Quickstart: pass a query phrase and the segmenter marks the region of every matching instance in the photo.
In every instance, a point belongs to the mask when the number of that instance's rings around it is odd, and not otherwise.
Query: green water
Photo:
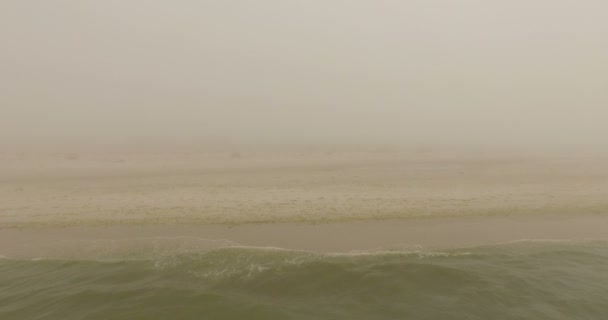
[[[606,319],[608,315],[608,241],[566,242],[529,241],[492,246],[457,249],[440,252],[393,251],[343,254],[322,254],[274,249],[231,247],[190,251],[165,251],[143,258],[133,253],[126,257],[107,259],[78,258],[46,259],[0,259],[0,319],[257,319]]]

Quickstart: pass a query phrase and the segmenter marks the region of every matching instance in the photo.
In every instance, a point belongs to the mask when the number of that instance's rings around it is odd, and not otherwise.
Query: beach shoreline
[[[314,224],[298,223],[276,223],[225,225],[130,225],[62,227],[8,228],[0,229],[0,254],[9,257],[51,257],[59,252],[65,254],[68,247],[77,255],[79,250],[90,250],[91,244],[96,248],[107,246],[117,249],[121,246],[164,246],[163,241],[175,243],[184,242],[193,243],[198,241],[201,250],[238,246],[285,249],[318,252],[338,252],[398,250],[435,250],[497,244],[522,240],[543,241],[576,241],[605,239],[608,232],[608,215],[551,215],[487,217],[456,217],[425,219],[409,219],[339,222]]]
[[[0,158],[0,227],[61,226],[197,224],[289,223],[304,223],[470,216],[495,216],[561,214],[608,214],[608,162],[602,155],[536,154],[508,151],[384,151],[298,152],[276,151],[230,153],[193,151],[106,151],[101,152],[6,154]]]
[[[5,154],[0,163],[0,255],[41,256],[50,244],[59,242],[122,241],[131,238],[146,239],[187,237],[244,246],[267,247],[326,252],[342,252],[356,250],[377,250],[405,247],[441,248],[489,244],[527,239],[575,240],[601,238],[608,233],[608,164],[603,156],[559,154],[540,154],[506,151],[342,151],[338,152],[244,151],[240,153],[160,150],[154,152],[132,151],[104,151],[72,153]]]

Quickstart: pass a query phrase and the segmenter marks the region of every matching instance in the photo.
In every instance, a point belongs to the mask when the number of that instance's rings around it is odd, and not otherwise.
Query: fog
[[[43,1],[4,0],[0,4],[0,62],[0,142],[6,145],[68,143],[97,144],[153,142],[239,141],[250,143],[358,143],[367,144],[538,147],[584,147],[606,149],[608,106],[608,1],[527,0],[503,1],[494,0],[318,1],[262,0],[255,1],[65,0]]]

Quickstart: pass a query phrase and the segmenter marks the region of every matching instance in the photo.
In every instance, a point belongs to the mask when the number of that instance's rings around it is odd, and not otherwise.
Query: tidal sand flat
[[[510,151],[445,151],[289,152],[272,151],[206,152],[183,148],[137,151],[71,151],[51,153],[5,153],[0,159],[0,224],[4,227],[47,226],[81,226],[128,224],[230,224],[276,222],[304,222],[309,223],[400,218],[557,214],[572,215],[604,213],[608,211],[608,157],[591,154],[563,154],[552,155]]]

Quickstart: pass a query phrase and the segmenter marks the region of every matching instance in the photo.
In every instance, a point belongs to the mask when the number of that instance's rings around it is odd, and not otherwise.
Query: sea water
[[[62,254],[55,252],[46,256],[22,258],[0,257],[0,320],[49,319],[75,320],[113,319],[448,319],[606,319],[608,315],[608,241],[522,241],[486,246],[433,251],[412,248],[360,252],[320,253],[271,248],[243,247],[228,243],[216,243],[212,246],[192,246],[192,239],[157,239],[152,246],[133,245],[123,250],[121,246],[102,242],[86,249],[81,244]]]

